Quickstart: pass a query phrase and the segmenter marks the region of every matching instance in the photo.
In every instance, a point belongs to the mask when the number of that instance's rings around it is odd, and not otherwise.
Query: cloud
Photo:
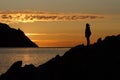
[[[41,36],[48,35],[46,33],[25,33],[26,36]]]
[[[83,34],[79,33],[71,33],[73,34],[67,33],[25,33],[26,36],[83,36]]]
[[[21,22],[26,23],[31,22],[46,21],[79,21],[85,19],[101,19],[105,17],[103,15],[93,14],[87,14],[73,13],[59,13],[45,12],[36,12],[30,11],[32,12],[28,11],[30,12],[18,11],[20,12],[14,11],[11,11],[7,12],[0,12],[0,20],[1,22],[10,23],[10,22],[15,23]]]

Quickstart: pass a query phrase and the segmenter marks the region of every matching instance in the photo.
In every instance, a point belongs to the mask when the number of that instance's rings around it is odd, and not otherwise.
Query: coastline
[[[25,65],[22,67],[22,61],[18,61],[13,64],[8,70],[8,71],[0,76],[0,80],[5,80],[3,79],[10,80],[16,79],[25,80],[63,80],[71,79],[73,80],[77,79],[84,80],[90,80],[88,79],[97,80],[107,79],[111,80],[120,79],[118,75],[120,75],[118,72],[120,71],[119,66],[120,68],[120,57],[119,59],[120,53],[120,35],[116,35],[118,36],[108,36],[103,40],[102,41],[98,39],[99,40],[95,43],[88,46],[80,45],[78,45],[65,52],[63,56],[57,55],[56,56],[45,63],[36,67],[33,64]],[[115,74],[112,74],[113,73]]]

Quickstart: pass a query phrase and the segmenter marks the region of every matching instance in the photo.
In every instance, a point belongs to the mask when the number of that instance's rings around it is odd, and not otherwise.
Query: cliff
[[[116,35],[118,36],[109,36],[104,39],[105,40],[97,39],[99,40],[95,43],[88,46],[80,45],[77,46],[72,48],[68,51],[62,56],[57,55],[55,56],[57,57],[53,58],[44,64],[41,65],[37,67],[31,64],[29,65],[24,65],[26,66],[22,67],[22,61],[18,61],[13,64],[8,70],[8,71],[0,76],[0,80],[118,80],[120,79],[119,75],[120,77],[120,35]]]
[[[9,25],[2,23],[0,23],[0,47],[39,47],[27,37],[22,30],[19,29],[17,30],[13,28],[10,28]]]

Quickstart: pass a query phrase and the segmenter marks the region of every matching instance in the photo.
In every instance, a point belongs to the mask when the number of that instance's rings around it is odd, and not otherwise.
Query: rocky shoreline
[[[30,64],[31,65],[26,65],[22,67],[22,61],[18,61],[13,64],[7,71],[8,72],[4,73],[0,76],[0,80],[116,80],[120,79],[119,74],[120,76],[120,39],[120,35],[115,35],[117,36],[112,35],[114,36],[108,36],[103,40],[102,41],[100,37],[97,42],[88,46],[80,45],[77,46],[72,48],[68,51],[62,56],[56,55],[57,56],[53,58],[47,62],[43,64],[36,67],[34,65]]]

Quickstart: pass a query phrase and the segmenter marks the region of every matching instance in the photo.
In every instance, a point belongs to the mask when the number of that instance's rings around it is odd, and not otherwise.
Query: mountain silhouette
[[[120,77],[120,35],[115,35],[117,36],[112,35],[114,36],[107,36],[103,41],[100,37],[97,41],[97,42],[88,46],[80,45],[74,47],[69,50],[62,56],[56,55],[57,56],[53,58],[47,62],[43,64],[36,67],[34,65],[30,64],[31,65],[26,65],[22,67],[22,61],[18,61],[13,64],[8,70],[5,74],[4,72],[0,77],[0,80],[118,80],[120,79],[119,75]]]
[[[18,29],[10,28],[9,25],[2,23],[0,23],[0,47],[39,47],[27,37],[22,30]]]

